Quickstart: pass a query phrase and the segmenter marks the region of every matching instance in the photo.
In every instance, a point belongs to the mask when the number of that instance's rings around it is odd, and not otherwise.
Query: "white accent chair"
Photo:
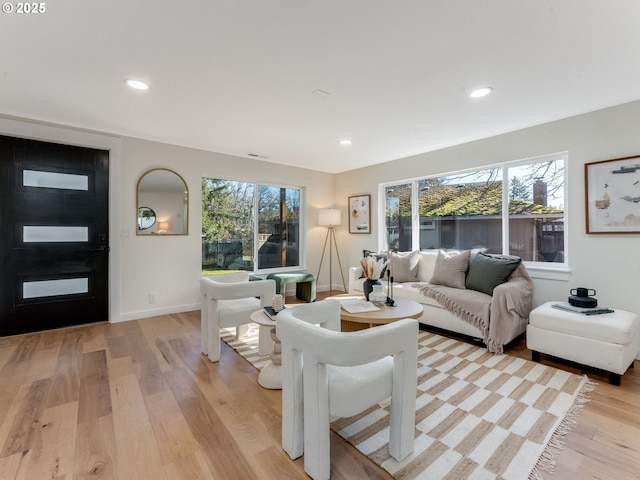
[[[275,294],[275,281],[269,280],[249,281],[249,272],[236,273],[219,275],[201,278],[201,350],[213,363],[220,359],[220,341],[219,332],[220,328],[236,327],[236,337],[239,338],[245,335],[251,322],[250,315],[265,306],[271,305]],[[269,328],[261,326],[259,330],[259,355],[266,355],[271,352],[273,345]]]
[[[330,478],[330,421],[336,418],[350,417],[359,413],[391,396],[389,452],[399,462],[412,452],[414,448],[418,325],[417,320],[405,319],[389,324],[355,332],[340,332],[340,304],[338,300],[326,300],[287,309],[278,314],[276,325],[277,334],[282,343],[282,447],[293,460],[304,454],[305,471],[315,480]]]

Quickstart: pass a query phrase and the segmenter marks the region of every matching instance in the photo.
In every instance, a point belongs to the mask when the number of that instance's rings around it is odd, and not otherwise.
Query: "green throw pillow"
[[[470,265],[466,280],[466,288],[492,295],[495,287],[505,282],[520,264],[521,258],[514,259],[497,257],[490,256],[482,253],[477,253]]]

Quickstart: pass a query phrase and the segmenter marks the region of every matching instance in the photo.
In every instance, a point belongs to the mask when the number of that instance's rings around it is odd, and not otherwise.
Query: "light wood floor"
[[[302,458],[292,462],[280,447],[281,393],[258,387],[256,370],[223,343],[221,361],[213,364],[200,354],[199,311],[115,324],[100,324],[19,336],[0,338],[0,479],[53,480],[90,479],[156,480],[209,479],[305,479]],[[640,471],[640,365],[622,377],[622,387],[611,387],[602,373],[588,371],[590,377],[599,383],[573,431],[568,435],[554,475],[544,475],[548,479],[637,479]],[[390,479],[388,475],[336,435],[332,433],[331,463],[333,479]],[[519,340],[507,353],[530,359],[524,340]],[[575,366],[555,363],[544,357],[542,362],[577,373]]]

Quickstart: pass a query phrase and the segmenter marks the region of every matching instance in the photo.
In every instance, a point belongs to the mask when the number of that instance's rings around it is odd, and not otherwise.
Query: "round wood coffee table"
[[[406,318],[411,318],[416,319],[422,316],[423,310],[423,306],[419,303],[415,301],[406,299],[395,298],[395,306],[379,306],[379,310],[370,312],[356,313],[350,313],[341,308],[340,313],[342,331],[353,331],[365,329],[375,326],[389,323]],[[330,297],[328,298],[340,300],[351,298],[355,298],[364,300],[364,296],[360,295],[344,294]]]

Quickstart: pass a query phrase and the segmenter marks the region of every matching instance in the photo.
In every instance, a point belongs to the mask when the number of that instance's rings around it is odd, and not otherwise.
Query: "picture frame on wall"
[[[640,234],[640,156],[633,156],[595,162],[585,163],[585,190],[586,234]]]
[[[349,233],[354,234],[371,234],[371,225],[370,194],[364,195],[350,196],[348,200],[349,210]]]

